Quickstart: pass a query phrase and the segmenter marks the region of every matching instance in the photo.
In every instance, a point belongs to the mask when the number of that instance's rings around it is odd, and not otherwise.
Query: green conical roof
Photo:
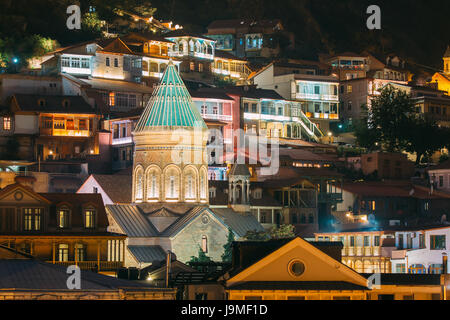
[[[175,127],[192,128],[207,128],[207,127],[198,109],[192,101],[191,97],[173,63],[169,62],[166,70],[159,84],[155,90],[150,100],[140,118],[134,132],[140,132],[160,128],[171,128]]]

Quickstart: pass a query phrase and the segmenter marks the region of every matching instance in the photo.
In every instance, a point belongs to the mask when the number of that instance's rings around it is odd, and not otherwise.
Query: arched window
[[[189,43],[189,50],[190,52],[194,52],[194,42],[191,40]]]
[[[67,244],[59,244],[58,247],[57,257],[59,262],[65,262],[69,261],[69,245]]]
[[[66,206],[61,206],[57,211],[57,224],[58,228],[62,229],[69,228],[70,211],[68,207]]]
[[[135,190],[135,199],[138,200],[142,200],[143,198],[143,189],[144,185],[143,180],[143,172],[142,168],[139,168],[136,173]]]
[[[174,198],[175,196],[175,178],[174,176],[170,176],[169,181],[169,196],[170,198]]]
[[[190,199],[194,197],[194,188],[193,183],[194,185],[193,179],[194,178],[190,175],[186,177],[186,198],[188,198]]]
[[[208,251],[208,249],[207,236],[203,235],[202,238],[202,251],[205,253],[209,252]]]

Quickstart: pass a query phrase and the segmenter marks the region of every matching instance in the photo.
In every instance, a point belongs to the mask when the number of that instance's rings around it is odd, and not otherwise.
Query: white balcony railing
[[[230,115],[211,114],[210,114],[202,113],[202,117],[205,119],[215,120],[224,121],[232,121],[232,116]]]

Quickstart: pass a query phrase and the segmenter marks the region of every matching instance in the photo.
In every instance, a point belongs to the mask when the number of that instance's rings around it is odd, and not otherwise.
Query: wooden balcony
[[[80,269],[85,270],[95,270],[97,269],[98,261],[77,261],[79,262],[71,261],[55,261],[54,264],[66,267],[73,265],[76,265],[80,267]],[[100,267],[98,271],[111,271],[116,270],[122,267],[123,267],[123,262],[104,261],[100,261]],[[53,261],[45,261],[48,263],[52,263],[53,265]]]

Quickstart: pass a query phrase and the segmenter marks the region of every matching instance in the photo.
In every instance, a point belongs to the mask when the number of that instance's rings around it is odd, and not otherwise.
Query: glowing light
[[[328,132],[328,136],[332,137],[330,136],[332,136],[332,132]]]
[[[152,281],[153,280],[151,276],[148,276],[146,280],[148,281]]]
[[[92,148],[90,151],[90,154],[93,154],[94,152],[94,150]]]

